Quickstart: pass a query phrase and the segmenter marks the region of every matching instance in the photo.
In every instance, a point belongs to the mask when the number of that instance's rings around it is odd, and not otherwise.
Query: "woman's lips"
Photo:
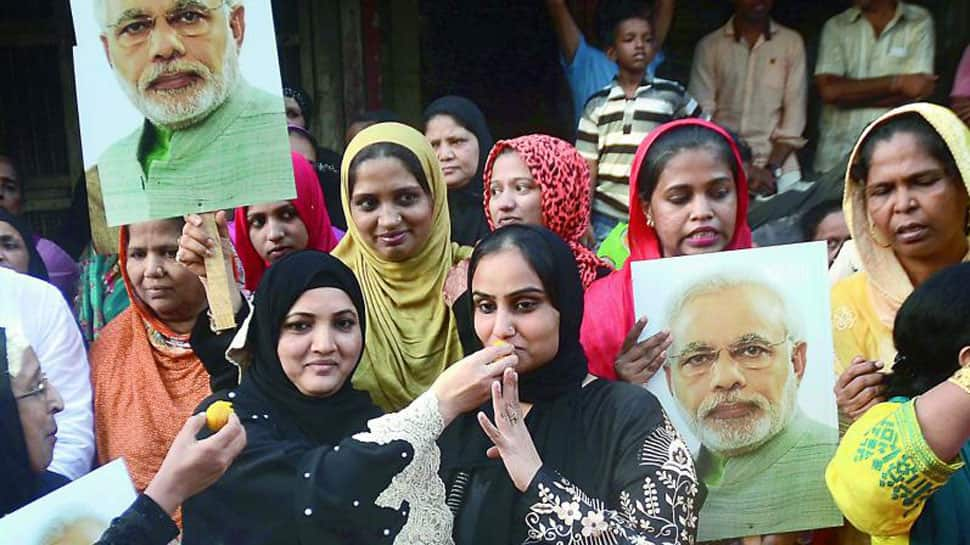
[[[502,226],[512,224],[519,224],[523,223],[521,218],[510,216],[500,218],[495,225]]]
[[[700,228],[691,232],[684,240],[689,246],[700,248],[706,248],[715,245],[721,238],[720,232],[712,228]]]
[[[928,229],[925,225],[914,223],[909,223],[896,229],[895,236],[896,240],[905,244],[910,244],[922,241],[928,233]]]
[[[279,259],[283,257],[292,251],[292,248],[288,246],[279,246],[271,249],[267,254],[268,259],[270,262],[274,262]]]
[[[405,242],[407,235],[407,231],[397,231],[390,233],[382,234],[378,236],[379,241],[386,246],[393,247],[399,246]]]
[[[148,297],[152,299],[161,298],[167,297],[175,288],[168,286],[153,286],[151,287],[146,287],[145,292]]]
[[[328,361],[319,361],[315,362],[312,362],[305,365],[310,371],[317,375],[328,375],[336,371],[339,367],[336,362]]]

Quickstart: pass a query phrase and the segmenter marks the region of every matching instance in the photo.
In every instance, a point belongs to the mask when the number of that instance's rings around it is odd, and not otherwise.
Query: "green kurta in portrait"
[[[282,98],[258,89],[240,80],[226,101],[201,122],[182,130],[160,131],[147,120],[133,133],[114,144],[100,156],[97,164],[107,224],[113,226],[261,203],[296,198]]]
[[[834,455],[838,440],[838,429],[817,422],[798,409],[788,426],[752,453],[723,459],[702,447],[696,462],[697,473],[708,489],[707,497],[699,515],[698,542],[735,537],[741,537],[837,526],[842,525],[842,516],[826,487],[824,475],[825,467]]]

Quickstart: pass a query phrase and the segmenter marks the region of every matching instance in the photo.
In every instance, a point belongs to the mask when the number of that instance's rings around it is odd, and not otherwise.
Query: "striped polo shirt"
[[[627,222],[629,211],[629,179],[631,166],[638,146],[651,130],[664,123],[684,117],[699,117],[702,113],[699,104],[690,96],[682,85],[674,81],[657,78],[643,80],[632,98],[628,98],[615,77],[610,84],[591,96],[587,102],[577,130],[576,147],[585,159],[597,162],[598,172],[593,210]]]

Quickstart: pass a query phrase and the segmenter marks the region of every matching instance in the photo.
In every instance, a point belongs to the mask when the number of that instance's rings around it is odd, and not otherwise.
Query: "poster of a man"
[[[75,57],[84,157],[88,175],[93,222],[100,215],[102,203],[106,224],[113,226],[295,197],[295,193],[269,0],[72,0],[78,43]],[[242,63],[243,52],[259,60],[260,65]],[[117,99],[119,88],[125,99]]]
[[[0,523],[0,543],[23,545],[89,545],[97,541],[113,519],[121,515],[137,497],[123,459],[118,459],[97,469],[82,477],[1,518]]]
[[[653,286],[645,277],[679,278],[682,282],[659,301],[656,292],[646,296],[655,301],[641,312],[638,296],[638,315],[657,316],[658,327],[669,329],[672,340],[663,368],[649,384],[694,449],[698,474],[709,491],[700,515],[698,539],[702,541],[789,532],[840,525],[841,517],[824,485],[824,468],[834,453],[838,438],[831,371],[831,331],[825,331],[828,295],[823,244],[787,248],[770,248],[640,263],[634,270],[635,285]],[[822,328],[809,332],[803,324],[822,324]]]

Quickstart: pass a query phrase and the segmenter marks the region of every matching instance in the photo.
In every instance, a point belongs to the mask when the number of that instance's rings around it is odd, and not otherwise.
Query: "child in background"
[[[607,55],[618,64],[619,71],[610,84],[591,96],[587,102],[577,130],[576,147],[590,165],[593,206],[592,223],[597,243],[601,242],[617,223],[627,220],[629,212],[628,178],[636,147],[653,128],[675,119],[700,116],[701,110],[697,102],[689,96],[683,85],[676,82],[647,76],[646,70],[655,54],[652,25],[637,2],[619,1],[604,16],[608,22]]]

